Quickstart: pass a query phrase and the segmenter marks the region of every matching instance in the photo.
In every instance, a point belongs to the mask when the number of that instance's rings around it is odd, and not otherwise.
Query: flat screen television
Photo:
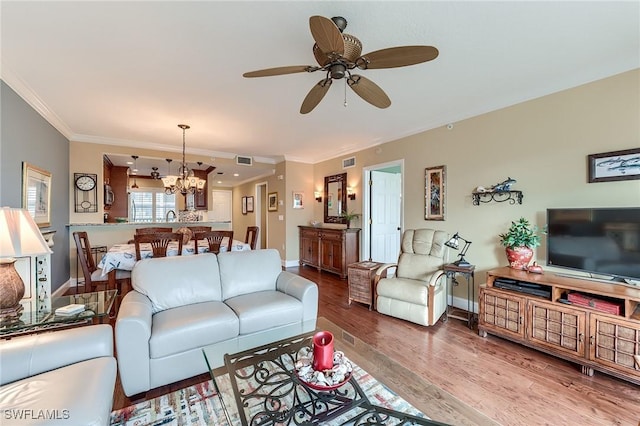
[[[637,284],[640,280],[640,208],[554,208],[547,210],[547,265],[590,273],[592,277],[605,280],[625,281]]]

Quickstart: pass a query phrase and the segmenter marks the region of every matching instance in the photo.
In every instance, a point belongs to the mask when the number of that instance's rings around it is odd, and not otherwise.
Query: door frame
[[[255,183],[254,201],[255,226],[259,226],[259,231],[258,240],[256,245],[256,249],[263,249],[268,247],[268,215],[264,214],[265,207],[262,201],[266,197],[267,187],[267,181]],[[265,247],[262,247],[261,242],[264,235]]]
[[[371,209],[371,191],[370,183],[371,171],[383,170],[395,166],[400,166],[400,172],[401,187],[400,192],[400,235],[402,235],[404,224],[404,181],[404,159],[400,159],[374,165],[363,167],[362,172],[363,191],[362,222],[362,237],[361,254],[360,258],[371,260]]]

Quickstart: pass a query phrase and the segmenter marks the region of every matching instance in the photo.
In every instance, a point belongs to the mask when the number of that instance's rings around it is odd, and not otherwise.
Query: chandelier
[[[202,192],[206,183],[206,180],[194,176],[194,172],[188,168],[185,159],[185,152],[186,146],[185,131],[191,127],[185,124],[178,124],[178,127],[182,129],[183,133],[182,162],[181,166],[178,171],[178,175],[170,175],[170,167],[171,159],[167,159],[169,170],[168,175],[162,179],[166,194],[173,194],[178,192],[184,195],[193,194],[196,192]]]

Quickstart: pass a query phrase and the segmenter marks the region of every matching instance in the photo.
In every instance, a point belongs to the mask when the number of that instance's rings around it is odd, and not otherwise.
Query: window
[[[154,189],[147,188],[139,190],[131,189],[129,196],[129,201],[130,205],[129,212],[129,222],[145,223],[148,222],[162,222],[166,220],[167,213],[171,211],[177,216],[176,209],[176,199],[175,194],[166,195],[163,189]]]

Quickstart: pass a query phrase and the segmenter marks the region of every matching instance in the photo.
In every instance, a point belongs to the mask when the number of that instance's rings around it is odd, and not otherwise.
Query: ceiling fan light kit
[[[367,102],[379,108],[386,108],[391,105],[391,101],[384,91],[376,84],[363,76],[350,73],[356,68],[360,70],[403,67],[417,64],[435,59],[439,54],[438,49],[432,46],[406,46],[387,48],[361,55],[362,49],[362,44],[359,39],[352,35],[343,32],[347,25],[346,19],[342,17],[335,17],[331,19],[320,16],[312,16],[309,20],[310,31],[315,42],[312,51],[319,66],[288,66],[266,69],[244,73],[244,77],[248,78],[272,76],[304,72],[325,71],[327,76],[314,85],[303,101],[299,113],[306,114],[312,111],[325,96],[333,80],[346,78],[346,84],[359,96]]]

